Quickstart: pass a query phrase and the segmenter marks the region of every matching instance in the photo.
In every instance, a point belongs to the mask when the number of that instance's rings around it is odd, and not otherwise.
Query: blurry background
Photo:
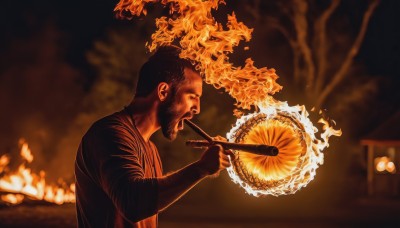
[[[252,57],[258,67],[276,68],[283,89],[275,98],[288,101],[290,105],[305,104],[308,109],[318,105],[344,131],[341,138],[331,138],[331,145],[325,152],[325,164],[318,169],[316,177],[307,187],[290,196],[256,198],[248,195],[223,172],[219,178],[204,181],[160,216],[160,225],[175,227],[198,223],[202,226],[219,226],[310,225],[382,224],[398,224],[400,220],[393,215],[399,208],[399,174],[375,176],[378,191],[371,196],[367,195],[367,149],[360,145],[360,141],[393,116],[399,119],[400,103],[400,49],[400,31],[397,23],[400,18],[400,2],[395,0],[381,1],[375,10],[367,10],[372,1],[349,0],[340,2],[304,0],[260,1],[229,1],[214,14],[217,20],[225,22],[227,13],[236,12],[238,20],[255,29],[249,44],[241,44],[230,58],[239,67],[247,57]],[[0,9],[1,34],[0,43],[0,155],[7,153],[18,158],[18,140],[25,137],[36,159],[31,166],[34,170],[46,170],[48,179],[55,180],[60,177],[73,182],[73,162],[80,139],[91,124],[101,117],[119,110],[131,100],[133,94],[139,68],[150,55],[144,47],[154,29],[154,18],[167,13],[166,8],[150,7],[148,17],[130,20],[115,20],[113,9],[117,2],[112,0],[64,1],[6,1],[2,2]],[[202,102],[202,113],[194,120],[211,135],[225,135],[237,119],[232,114],[234,101],[221,91],[205,84]],[[198,137],[186,128],[172,144],[158,133],[153,138],[161,153],[165,172],[176,170],[197,159],[201,153],[184,146],[184,140]],[[32,213],[47,214],[47,209],[33,207],[28,209],[21,206],[0,208],[0,216],[9,219],[8,225],[21,225],[25,219],[12,220],[11,215],[27,218],[28,223],[49,224],[49,220],[59,221],[58,226],[74,226],[74,206],[58,206],[59,212],[39,220],[32,217]],[[387,150],[399,152],[400,147],[381,148],[383,155]],[[314,86],[307,78],[315,74]],[[244,52],[243,47],[248,45],[251,50]],[[398,154],[391,157],[399,162]],[[364,25],[366,34],[360,33]],[[348,55],[354,50],[354,56]]]

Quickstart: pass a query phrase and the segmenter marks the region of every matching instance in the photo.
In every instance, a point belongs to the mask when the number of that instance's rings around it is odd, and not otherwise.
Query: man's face
[[[162,132],[165,137],[171,140],[175,139],[179,130],[182,130],[184,126],[183,119],[191,119],[194,114],[198,114],[200,111],[200,98],[202,94],[202,80],[199,74],[193,71],[188,68],[185,68],[184,73],[185,77],[184,81],[180,82],[179,85],[174,88],[171,88],[170,94],[165,101],[161,103],[160,108],[158,113]]]

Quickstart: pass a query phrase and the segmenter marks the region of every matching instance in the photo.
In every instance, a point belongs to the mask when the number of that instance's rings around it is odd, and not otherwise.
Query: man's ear
[[[160,101],[164,101],[166,100],[168,96],[170,91],[170,87],[169,84],[165,83],[166,82],[163,82],[159,83],[159,84],[157,88],[157,94]]]

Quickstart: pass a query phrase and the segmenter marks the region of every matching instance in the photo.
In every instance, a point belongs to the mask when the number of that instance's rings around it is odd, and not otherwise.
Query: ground
[[[388,199],[360,199],[349,204],[345,207],[317,211],[312,215],[306,215],[298,216],[292,214],[286,216],[266,215],[262,217],[242,216],[229,216],[228,212],[221,212],[221,208],[202,206],[201,210],[196,210],[201,212],[192,213],[194,205],[175,205],[170,209],[160,215],[159,223],[161,228],[197,227],[208,228],[231,227],[235,228],[244,227],[344,227],[400,227],[400,217],[398,213],[400,210],[400,201]],[[46,204],[38,205],[30,203],[29,205],[7,206],[4,205],[0,207],[0,227],[76,227],[75,212],[75,204],[67,204],[59,206]]]

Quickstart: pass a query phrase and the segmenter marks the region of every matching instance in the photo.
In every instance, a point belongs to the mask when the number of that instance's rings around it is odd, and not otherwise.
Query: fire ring
[[[310,176],[303,172],[308,163],[308,136],[301,124],[296,118],[296,116],[288,112],[281,111],[274,114],[257,113],[246,118],[242,121],[238,121],[237,126],[232,129],[228,136],[230,141],[238,143],[263,144],[275,146],[280,150],[277,156],[269,156],[259,155],[238,151],[234,151],[235,159],[230,161],[232,166],[227,170],[233,180],[241,185],[249,193],[255,195],[264,195],[268,194],[275,195],[290,194],[298,190],[302,185],[297,184]]]

